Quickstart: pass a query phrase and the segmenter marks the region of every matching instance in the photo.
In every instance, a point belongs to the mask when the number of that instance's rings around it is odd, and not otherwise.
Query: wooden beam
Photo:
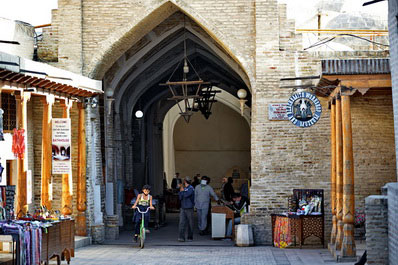
[[[72,172],[68,173],[70,174],[62,174],[62,196],[61,203],[62,207],[61,212],[64,215],[71,215],[73,211],[72,204],[72,188],[73,190]],[[71,109],[73,105],[73,101],[66,99],[65,98],[64,103],[61,103],[63,108],[63,118],[67,118],[70,119],[70,109]]]
[[[391,79],[385,80],[376,79],[372,80],[364,80],[359,79],[355,80],[341,80],[340,84],[341,86],[357,88],[391,88],[392,86]]]
[[[330,93],[329,97],[329,101],[331,101],[335,100],[338,95],[340,94],[341,87],[340,85],[338,86]]]
[[[363,80],[391,80],[391,75],[389,74],[356,74],[352,75],[324,75],[321,77],[330,80],[336,80],[336,79],[348,81]]]
[[[331,108],[331,118],[330,116],[331,124],[331,200],[332,222],[332,227],[330,245],[332,246],[334,245],[336,241],[337,231],[337,219],[336,212],[337,214],[336,203],[336,103],[332,101]]]
[[[79,113],[78,138],[78,172],[77,195],[77,207],[78,213],[76,219],[77,220],[76,227],[76,235],[83,236],[87,236],[86,225],[86,218],[85,214],[86,208],[86,145],[85,116],[84,103],[78,103]]]
[[[343,148],[342,125],[342,118],[341,99],[337,97],[336,102],[336,207],[337,227],[337,231],[335,245],[335,250],[340,250],[343,238]]]
[[[204,84],[210,84],[210,82],[205,82],[202,80],[196,80],[192,81],[181,81],[169,82],[169,81],[165,83],[159,84],[160,86],[177,85],[187,85]]]
[[[52,152],[52,124],[51,126],[52,118],[52,107],[54,103],[55,99],[54,95],[49,95],[44,98],[43,104],[42,135],[42,181],[41,186],[42,184],[41,197],[41,204],[49,209],[53,208],[52,207],[49,191],[49,187],[51,179]]]
[[[17,162],[17,190],[18,188],[17,195],[17,210],[16,208],[17,217],[22,217],[26,214],[28,209],[27,202],[27,186],[26,175],[25,158],[26,148],[25,152],[22,157],[18,157]],[[31,94],[22,92],[18,95],[16,95],[17,113],[17,122],[18,126],[17,126],[19,130],[24,129],[24,137],[25,145],[26,147],[27,136],[26,138],[27,120],[27,103],[30,99]]]
[[[354,167],[353,154],[352,131],[351,115],[350,100],[350,96],[342,96],[342,113],[343,135],[343,161],[344,159],[343,168],[343,213],[344,233],[344,237],[341,250],[341,257],[356,257],[356,250],[354,236],[355,197],[354,190]]]

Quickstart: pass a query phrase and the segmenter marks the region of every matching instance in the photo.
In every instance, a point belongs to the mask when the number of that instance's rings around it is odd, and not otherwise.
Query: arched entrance
[[[175,105],[175,101],[168,100],[171,96],[169,89],[158,85],[167,81],[177,65],[184,57],[184,39],[186,43],[186,54],[201,78],[206,81],[216,83],[219,88],[223,90],[219,100],[239,112],[239,102],[236,95],[238,90],[242,88],[248,92],[246,106],[248,110],[251,105],[251,97],[248,78],[241,66],[225,50],[220,44],[216,41],[202,28],[181,11],[176,11],[153,29],[134,42],[106,72],[104,76],[105,92],[105,148],[107,181],[106,186],[106,200],[105,207],[108,215],[118,214],[120,219],[130,222],[129,209],[126,205],[129,200],[128,196],[123,196],[123,191],[130,192],[131,187],[140,190],[143,184],[148,184],[152,186],[152,195],[157,196],[163,195],[163,174],[165,170],[163,152],[163,137],[165,116]],[[145,115],[141,118],[135,118],[134,113],[140,109]],[[193,80],[195,72],[191,71],[188,76],[188,80]],[[182,76],[182,69],[177,69],[176,76]],[[246,119],[250,120],[250,112],[246,110]],[[240,115],[230,110],[240,119]],[[245,121],[245,127],[249,127]]]
[[[250,148],[250,109],[245,108],[243,117],[240,114],[240,104],[237,98],[225,91],[216,96],[217,102],[212,110],[213,114],[208,121],[200,114],[193,117],[186,127],[179,113],[180,111],[177,105],[173,106],[166,115],[163,124],[163,165],[169,186],[176,171],[183,176],[187,175],[191,176],[200,172],[209,176],[216,177],[218,180],[211,183],[218,183],[226,172],[226,167],[230,168],[234,165],[239,165],[247,170],[250,165],[250,153],[246,153]],[[213,166],[200,159],[191,160],[198,166],[191,167],[191,171],[183,169],[180,165],[176,167],[176,163],[185,165],[184,161],[176,161],[176,147],[192,153],[202,153],[207,150],[214,154],[220,151],[224,151],[228,154],[234,153],[233,158],[240,157],[236,162],[231,161],[225,165],[218,167],[218,170],[208,170],[200,167],[207,164],[210,169]],[[196,139],[196,144],[200,147],[189,146],[190,139],[186,139],[187,147],[184,140],[185,137]],[[221,160],[228,159],[229,155],[225,156],[221,155]],[[194,133],[185,132],[185,128],[189,128]],[[204,136],[207,138],[201,138],[202,142],[197,141],[199,136]],[[240,156],[235,154],[242,152],[247,154]],[[227,133],[224,138],[219,132]],[[207,156],[198,155],[204,158]],[[203,147],[209,143],[208,147]]]

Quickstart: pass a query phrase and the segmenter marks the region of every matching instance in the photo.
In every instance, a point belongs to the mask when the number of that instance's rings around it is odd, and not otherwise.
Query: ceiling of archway
[[[184,39],[186,39],[187,55],[202,80],[216,83],[221,88],[234,95],[238,89],[244,88],[249,92],[238,65],[223,51],[212,38],[194,22],[185,17],[185,31],[184,27],[184,15],[178,11],[167,19],[130,48],[107,72],[105,76],[106,89],[114,90],[116,112],[123,113],[124,118],[130,118],[137,101],[142,109],[157,102],[164,102],[170,95],[168,88],[159,86],[159,84],[167,81],[178,64],[184,59]],[[170,81],[182,80],[182,66],[180,64]],[[191,66],[188,80],[193,80],[197,78]],[[247,105],[251,104],[249,95]]]

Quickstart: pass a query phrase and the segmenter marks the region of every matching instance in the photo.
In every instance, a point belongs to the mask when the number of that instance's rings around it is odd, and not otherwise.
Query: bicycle
[[[150,207],[149,206],[145,212],[140,211],[139,207],[138,207],[136,208],[139,213],[141,213],[142,217],[141,220],[140,231],[139,240],[140,238],[139,244],[140,242],[140,248],[144,248],[145,237],[146,235],[144,219],[145,218],[144,215],[149,211]]]

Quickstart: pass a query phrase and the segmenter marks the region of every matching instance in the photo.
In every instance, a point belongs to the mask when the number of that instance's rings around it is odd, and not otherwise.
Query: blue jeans
[[[185,239],[185,234],[186,226],[188,229],[188,239],[193,239],[193,208],[187,209],[180,208],[180,212],[179,229],[179,239]]]
[[[135,222],[135,234],[140,234],[140,228],[141,224],[142,214],[137,211],[139,210],[135,210],[134,216],[133,218],[133,222]],[[144,214],[144,225],[147,230],[150,219],[150,211],[148,211],[148,212]],[[146,209],[150,206],[143,206],[139,205],[136,207],[139,207],[142,212],[147,210]]]
[[[229,220],[228,223],[226,234],[226,236],[232,236],[232,220]],[[234,219],[234,225],[236,225],[240,224],[241,218],[242,217],[237,217],[235,218]]]

